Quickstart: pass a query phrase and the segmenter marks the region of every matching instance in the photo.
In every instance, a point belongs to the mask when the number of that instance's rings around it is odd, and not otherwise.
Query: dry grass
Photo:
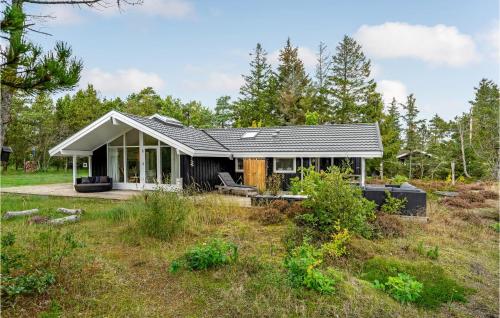
[[[55,206],[82,207],[87,211],[79,224],[64,226],[86,245],[65,263],[56,283],[46,294],[19,298],[13,306],[3,308],[1,317],[36,317],[56,303],[61,307],[61,315],[65,317],[81,316],[86,317],[106,316],[119,317],[287,317],[292,316],[321,317],[325,316],[370,317],[492,317],[498,316],[499,244],[498,233],[489,227],[498,217],[498,208],[495,201],[485,200],[486,207],[466,210],[451,208],[434,200],[429,201],[427,210],[430,221],[426,224],[403,222],[404,234],[372,240],[354,237],[349,245],[348,256],[337,261],[335,265],[344,278],[336,287],[338,291],[331,297],[290,287],[281,268],[285,250],[282,240],[289,225],[287,220],[283,225],[265,226],[249,219],[254,211],[236,206],[216,196],[198,196],[193,202],[196,211],[187,218],[188,229],[169,243],[142,236],[134,231],[135,216],[114,221],[107,214],[118,203],[102,200],[97,200],[30,197],[3,195],[2,200],[2,211],[11,210],[17,207],[41,207],[42,215],[53,216]],[[430,262],[443,268],[444,272],[462,285],[475,290],[468,298],[468,302],[444,305],[435,311],[419,309],[411,305],[401,305],[359,278],[359,272],[363,262],[375,256]],[[240,258],[237,264],[214,270],[192,273],[169,274],[167,270],[169,263],[183,253],[188,246],[207,240],[212,237],[221,237],[238,245]],[[22,246],[29,246],[42,225],[36,224],[29,225],[23,220],[2,221],[2,232],[16,232]],[[438,260],[430,260],[414,252],[416,246],[421,240],[425,246],[439,246],[440,254]],[[127,201],[125,209],[139,210],[141,206]]]

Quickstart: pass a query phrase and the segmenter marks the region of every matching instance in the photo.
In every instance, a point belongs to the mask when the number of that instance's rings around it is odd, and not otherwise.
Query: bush
[[[298,225],[311,227],[318,231],[328,235],[334,233],[336,224],[352,232],[366,235],[369,229],[366,222],[374,217],[375,203],[364,198],[360,187],[353,186],[346,180],[348,171],[343,172],[337,167],[330,167],[327,172],[318,173],[313,169],[305,169],[304,179],[301,183],[304,193],[309,197],[301,203],[307,208],[311,208],[311,212],[299,216],[295,218]],[[296,183],[301,181],[292,181]]]
[[[372,224],[374,232],[375,232],[375,236],[382,237],[399,237],[403,236],[405,232],[405,228],[403,223],[400,218],[394,215],[387,214],[383,213],[378,213],[375,220]]]
[[[334,286],[335,282],[332,278],[320,271],[318,268],[322,261],[322,252],[305,241],[302,245],[292,250],[290,254],[284,259],[284,266],[288,272],[288,277],[293,287],[303,287],[317,291],[324,294],[332,294],[335,290]]]
[[[498,192],[488,190],[484,190],[479,192],[485,199],[497,200],[499,199],[499,195]]]
[[[407,202],[407,198],[398,199],[398,198],[393,197],[392,195],[389,191],[385,191],[386,196],[385,199],[384,203],[381,207],[381,211],[390,214],[397,214],[401,212],[406,206]]]
[[[415,302],[418,306],[431,309],[439,307],[441,304],[453,301],[466,302],[465,296],[471,291],[460,285],[448,276],[440,266],[427,262],[407,262],[394,259],[375,257],[364,263],[361,278],[373,283],[377,280],[381,284],[387,284],[389,277],[397,276],[400,273],[407,273],[423,284],[421,295]]]
[[[485,199],[479,192],[474,192],[469,191],[465,192],[460,192],[458,198],[460,198],[470,203],[482,203],[486,200]]]
[[[274,173],[266,178],[266,187],[270,194],[275,196],[281,191],[282,187],[283,179],[283,175]]]
[[[388,277],[386,283],[381,283],[377,280],[374,281],[373,284],[375,288],[380,289],[388,293],[392,297],[402,303],[414,302],[420,297],[423,288],[423,284],[417,281],[409,275],[404,273],[400,273],[396,276]]]
[[[310,211],[303,206],[301,202],[297,201],[291,203],[284,212],[288,218],[293,218],[299,215],[310,212]]]
[[[268,206],[268,207],[276,209],[283,213],[285,212],[285,211],[289,206],[289,205],[288,201],[284,200],[273,200]]]
[[[279,209],[269,207],[265,207],[265,208],[258,209],[252,214],[251,219],[259,221],[262,225],[268,225],[281,224],[285,219],[285,215],[278,210]]]
[[[398,185],[400,185],[404,183],[409,181],[408,177],[401,175],[395,175],[391,180],[391,184]]]
[[[492,229],[496,231],[496,232],[500,232],[500,224],[499,222],[495,222],[497,223],[494,223],[490,225]]]
[[[217,239],[214,239],[208,243],[204,243],[193,247],[186,252],[182,257],[172,262],[169,269],[173,274],[183,268],[193,271],[209,269],[231,263],[236,261],[238,256],[237,246],[235,244]]]
[[[472,209],[472,205],[467,201],[462,198],[458,197],[447,197],[443,199],[442,198],[441,202],[446,205],[453,207],[468,209]]]
[[[161,190],[157,190],[153,192],[145,195],[145,210],[141,215],[140,213],[139,224],[140,230],[147,235],[162,240],[169,240],[179,232],[183,231],[188,214],[192,211],[192,202],[185,198],[180,196],[176,193],[170,192],[166,192]]]

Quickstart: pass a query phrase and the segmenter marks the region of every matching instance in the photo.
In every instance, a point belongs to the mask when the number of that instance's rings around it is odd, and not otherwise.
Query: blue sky
[[[72,45],[75,55],[84,60],[85,68],[81,85],[92,82],[105,97],[125,96],[146,86],[153,86],[161,96],[172,95],[185,101],[198,100],[213,108],[217,96],[226,95],[237,97],[242,75],[248,71],[249,53],[260,41],[269,54],[270,60],[275,63],[277,53],[288,37],[297,45],[308,70],[313,73],[316,51],[320,41],[324,41],[332,52],[345,33],[353,36],[363,45],[366,55],[372,60],[375,79],[386,100],[396,97],[402,101],[406,94],[414,93],[423,116],[429,118],[435,113],[449,119],[468,109],[468,102],[473,96],[473,87],[484,77],[498,81],[499,73],[499,12],[498,1],[269,1],[203,1],[181,0],[144,0],[143,6],[125,7],[121,13],[115,8],[96,10],[63,6],[49,8],[37,6],[29,7],[30,12],[52,13],[56,18],[45,23],[43,30],[52,33],[52,37],[36,36],[36,40],[48,49],[57,40],[67,41]]]

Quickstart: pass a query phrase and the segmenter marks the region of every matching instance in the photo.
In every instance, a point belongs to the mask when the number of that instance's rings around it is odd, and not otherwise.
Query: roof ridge
[[[208,131],[213,130],[238,130],[236,129],[245,130],[250,130],[267,129],[290,128],[290,129],[299,127],[310,128],[322,127],[341,126],[374,126],[378,123],[376,122],[372,123],[341,123],[343,124],[337,123],[332,124],[310,125],[288,125],[276,126],[254,127],[240,127],[218,128],[209,128],[203,129]]]

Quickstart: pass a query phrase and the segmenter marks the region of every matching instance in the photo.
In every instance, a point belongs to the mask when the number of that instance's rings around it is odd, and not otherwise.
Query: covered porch
[[[78,179],[77,173],[78,169],[77,164],[79,158],[86,158],[88,177],[95,177],[106,176],[111,178],[113,190],[150,190],[158,188],[162,188],[168,191],[178,191],[182,189],[182,180],[180,176],[180,156],[183,152],[175,141],[153,130],[141,127],[132,121],[128,121],[126,117],[121,118],[117,116],[95,122],[50,151],[50,155],[55,156],[64,156],[72,158],[73,180],[73,185],[89,182],[99,182],[97,178],[86,178]]]

